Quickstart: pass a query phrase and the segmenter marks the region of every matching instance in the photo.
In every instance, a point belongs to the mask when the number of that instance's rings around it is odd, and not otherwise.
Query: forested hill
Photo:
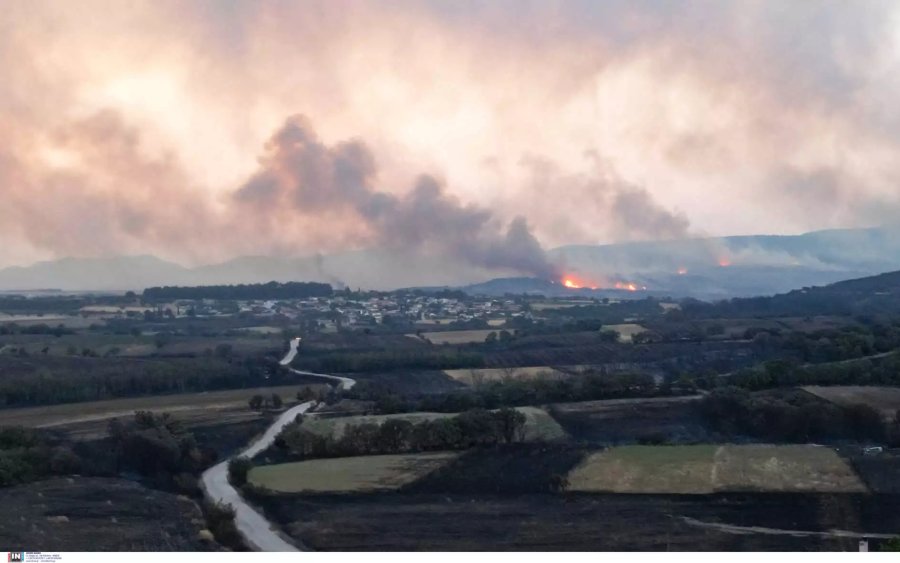
[[[868,277],[844,281],[825,286],[805,288],[769,297],[739,298],[712,304],[693,301],[683,304],[683,310],[686,316],[710,315],[722,317],[771,316],[806,316],[832,314],[841,315],[900,315],[900,270]]]
[[[178,299],[207,299],[240,300],[295,299],[314,297],[326,297],[332,295],[333,291],[331,284],[312,282],[295,282],[279,283],[274,281],[263,284],[219,285],[199,286],[174,286],[152,287],[144,290],[143,297],[145,301],[160,301]]]

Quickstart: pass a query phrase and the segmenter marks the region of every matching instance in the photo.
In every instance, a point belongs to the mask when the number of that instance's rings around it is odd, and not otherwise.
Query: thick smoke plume
[[[530,230],[524,217],[516,217],[506,227],[487,209],[465,204],[446,192],[443,185],[431,176],[420,176],[407,194],[399,195],[377,188],[377,167],[368,146],[357,140],[327,146],[319,139],[307,118],[292,115],[271,138],[260,161],[260,169],[234,194],[236,200],[258,215],[287,205],[303,216],[326,213],[357,221],[375,244],[401,250],[425,250],[461,259],[471,264],[492,269],[509,270],[545,278],[556,278],[557,271]]]

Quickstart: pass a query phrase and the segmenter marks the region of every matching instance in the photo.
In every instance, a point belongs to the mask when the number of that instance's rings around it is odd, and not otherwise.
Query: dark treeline
[[[883,315],[900,313],[900,272],[893,272],[875,276],[836,283],[828,286],[807,288],[769,297],[738,298],[714,303],[687,300],[682,303],[682,310],[689,318],[728,318],[774,316],[850,315],[865,314]]]
[[[0,407],[19,407],[90,401],[117,398],[219,390],[287,384],[297,379],[265,358],[226,359],[217,357],[203,358],[173,358],[148,360],[108,358],[40,358],[40,362],[34,362],[29,358],[0,356],[0,370],[9,372],[0,381]]]
[[[631,318],[646,318],[660,315],[663,311],[658,300],[653,298],[648,298],[639,300],[626,300],[615,302],[600,303],[589,305],[584,305],[541,311],[548,319],[543,330],[552,331],[552,326],[560,321],[595,321],[605,324],[620,324]]]
[[[331,284],[314,282],[295,282],[279,283],[274,281],[263,284],[219,285],[201,286],[170,286],[146,288],[143,292],[143,300],[148,301],[161,301],[179,299],[255,300],[272,299],[294,299],[314,297],[329,297],[333,292]]]
[[[373,401],[376,412],[384,414],[421,411],[438,412],[459,412],[475,408],[490,409],[515,406],[536,405],[549,403],[637,397],[646,397],[672,394],[672,390],[666,387],[658,388],[652,376],[639,374],[586,374],[567,378],[508,379],[485,382],[475,388],[417,397],[406,396],[394,392],[390,387],[370,382],[360,381],[347,395],[352,398]]]
[[[0,312],[11,314],[26,314],[30,315],[70,313],[76,312],[87,303],[87,299],[76,297],[30,297],[5,295],[0,297]]]
[[[871,407],[861,404],[843,406],[828,402],[800,390],[777,393],[750,393],[742,389],[730,387],[715,390],[702,400],[699,408],[713,428],[729,436],[746,436],[771,441],[805,443],[816,441],[848,440],[881,442],[888,440],[895,444],[900,443],[897,421],[885,421],[879,412]]]
[[[390,454],[425,451],[458,450],[473,447],[516,442],[524,439],[525,415],[515,409],[505,408],[492,412],[482,409],[473,409],[451,417],[415,422],[399,419],[390,419],[380,424],[370,423],[347,426],[339,439],[306,430],[301,422],[287,426],[276,439],[275,446],[286,458],[309,459],[314,458]]]
[[[754,390],[809,385],[883,385],[896,386],[900,385],[900,353],[876,358],[844,361],[817,365],[806,365],[790,360],[776,360],[767,362],[757,368],[741,370],[730,375],[720,376],[699,377],[694,379],[695,383],[702,388],[710,388],[729,385]]]
[[[401,369],[426,370],[458,369],[484,367],[484,356],[476,351],[464,351],[436,348],[421,350],[387,349],[378,351],[354,352],[343,352],[323,354],[310,353],[298,358],[294,365],[313,371],[334,372],[360,372],[389,371]]]
[[[67,328],[61,324],[52,327],[45,323],[24,326],[20,326],[14,322],[8,324],[0,325],[0,336],[5,335],[13,335],[17,334],[26,335],[50,335],[58,337],[65,335],[75,334],[74,330]]]

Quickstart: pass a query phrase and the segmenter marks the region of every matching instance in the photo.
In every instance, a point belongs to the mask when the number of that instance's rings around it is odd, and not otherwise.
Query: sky
[[[796,233],[819,229],[893,224],[900,210],[900,3],[869,1],[531,1],[525,0],[463,1],[101,1],[57,2],[5,0],[0,24],[0,266],[71,256],[151,254],[194,266],[246,255],[306,255],[375,247],[422,251],[537,274],[546,269],[542,250],[561,245],[738,234]]]

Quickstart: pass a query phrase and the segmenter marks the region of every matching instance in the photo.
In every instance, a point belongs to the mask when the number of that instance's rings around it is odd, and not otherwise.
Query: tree
[[[235,486],[238,487],[242,486],[247,483],[247,477],[249,472],[254,466],[253,462],[249,459],[245,457],[235,457],[230,460],[228,464],[228,474],[230,483]]]
[[[282,407],[283,403],[282,399],[279,394],[275,393],[274,392],[271,396],[271,403],[273,408],[275,409],[279,409]]]
[[[311,387],[305,387],[296,393],[296,397],[298,401],[302,402],[306,402],[314,400],[317,398],[317,394]]]
[[[252,396],[248,402],[249,406],[252,410],[259,410],[262,408],[264,401],[264,397],[259,394]]]
[[[497,342],[498,338],[497,333],[493,331],[489,333],[485,339],[485,343],[488,344],[493,344]]]
[[[511,443],[514,441],[521,441],[524,437],[524,430],[526,422],[526,418],[524,414],[517,410],[509,407],[504,407],[493,414],[501,438],[507,443]]]

